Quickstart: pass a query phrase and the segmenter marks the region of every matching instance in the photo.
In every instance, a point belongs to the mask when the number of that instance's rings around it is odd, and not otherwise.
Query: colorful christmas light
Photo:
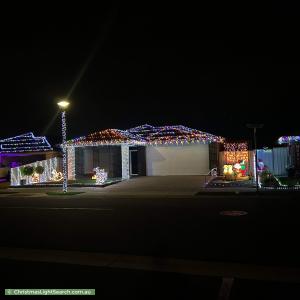
[[[144,143],[143,139],[128,132],[123,130],[115,129],[107,129],[105,130],[93,133],[83,137],[72,139],[74,140],[68,141],[68,145],[81,146],[79,145],[87,146],[91,146],[106,145],[130,143],[131,144],[142,144]]]
[[[128,132],[132,133],[141,137],[146,140],[147,144],[161,145],[164,144],[174,144],[197,143],[205,143],[220,142],[224,142],[224,138],[194,129],[189,128],[185,126],[180,125],[170,126],[163,126],[155,127],[147,124],[141,126],[135,127],[128,130]]]
[[[68,142],[68,145],[79,146],[96,146],[100,145],[123,144],[146,145],[156,145],[173,144],[182,145],[188,143],[209,143],[216,142],[220,143],[224,142],[224,138],[194,129],[189,128],[181,125],[155,127],[147,124],[126,130],[112,129],[108,129],[91,134],[87,136],[74,139]]]
[[[248,151],[248,146],[246,142],[241,142],[243,143],[224,143],[224,150],[229,152],[244,151]]]
[[[283,136],[279,138],[278,141],[279,144],[288,144],[298,142],[300,142],[300,136]]]

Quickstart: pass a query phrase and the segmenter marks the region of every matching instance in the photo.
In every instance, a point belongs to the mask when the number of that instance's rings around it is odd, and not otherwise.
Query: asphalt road
[[[299,214],[300,202],[298,195],[279,196],[204,196],[189,198],[118,198],[90,199],[84,196],[68,198],[42,197],[27,198],[16,195],[1,196],[0,203],[0,246],[47,249],[59,249],[169,257],[204,260],[249,263],[271,265],[300,266],[299,245],[298,245],[300,222]],[[244,210],[249,214],[239,217],[221,216],[220,212],[225,210]]]
[[[47,250],[51,249],[138,255],[218,262],[235,262],[245,264],[293,267],[300,267],[298,236],[300,221],[299,215],[300,201],[298,194],[273,195],[244,195],[218,196],[202,195],[198,197],[158,198],[159,197],[146,198],[90,197],[84,194],[72,197],[54,197],[13,194],[0,196],[0,247],[38,248]],[[6,288],[95,288],[97,296],[102,299],[128,298],[133,299],[261,299],[300,299],[300,283],[250,280],[235,278],[228,298],[220,297],[224,278],[217,276],[197,276],[177,273],[161,273],[161,272],[54,263],[0,259],[1,271],[1,287]],[[228,210],[246,211],[247,215],[232,217],[221,215],[220,212]]]

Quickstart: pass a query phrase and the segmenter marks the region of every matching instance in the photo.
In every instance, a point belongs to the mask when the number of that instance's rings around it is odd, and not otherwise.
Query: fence
[[[11,168],[11,186],[30,185],[30,184],[50,182],[51,181],[55,181],[55,174],[56,174],[61,171],[62,167],[62,163],[61,158],[57,157],[56,157],[49,159],[35,162],[30,164],[24,165],[19,167]],[[33,176],[22,176],[22,174],[21,169],[26,166],[30,166],[35,168],[38,166],[42,166],[44,169],[43,173],[39,175]]]

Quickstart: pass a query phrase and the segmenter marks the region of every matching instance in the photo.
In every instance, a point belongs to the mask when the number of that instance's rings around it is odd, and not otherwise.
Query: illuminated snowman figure
[[[97,167],[92,170],[95,171],[96,175],[95,173],[96,185],[100,185],[104,183],[107,179],[108,175],[106,171],[103,169],[99,169],[101,168]]]

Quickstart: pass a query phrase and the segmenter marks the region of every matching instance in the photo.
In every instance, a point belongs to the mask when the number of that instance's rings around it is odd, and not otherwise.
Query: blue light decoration
[[[179,144],[202,143],[210,143],[214,142],[223,143],[225,138],[194,129],[181,125],[167,126],[157,126],[157,127],[150,125],[146,124],[144,125],[135,127],[128,130],[131,134],[134,134],[145,140],[147,144],[151,145],[168,144]]]
[[[146,124],[141,126],[135,127],[127,130],[109,129],[104,130],[82,137],[68,141],[68,146],[96,146],[100,145],[123,144],[146,145],[180,144],[201,143],[205,144],[215,142],[222,143],[226,140],[222,137],[211,134],[198,130],[189,128],[181,125],[169,126],[160,126],[156,127],[151,125]]]
[[[297,142],[300,142],[300,136],[281,136],[278,140],[278,144],[289,144]]]
[[[10,153],[33,152],[38,152],[51,151],[53,150],[51,146],[47,140],[46,137],[37,137],[31,132],[13,137],[0,140],[0,153]]]

